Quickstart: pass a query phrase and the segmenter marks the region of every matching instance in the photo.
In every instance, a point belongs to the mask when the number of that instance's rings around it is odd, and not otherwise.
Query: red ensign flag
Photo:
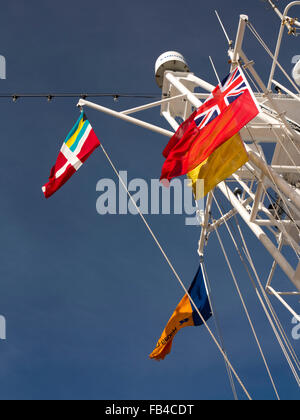
[[[216,87],[206,102],[185,121],[170,140],[163,153],[166,160],[162,169],[161,180],[165,179],[170,180],[175,177],[187,174],[203,162],[220,146],[235,135],[247,124],[260,113],[260,108],[250,87],[240,67],[227,76],[225,80]]]

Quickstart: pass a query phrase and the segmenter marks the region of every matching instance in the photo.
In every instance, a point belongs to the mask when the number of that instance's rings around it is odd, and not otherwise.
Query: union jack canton
[[[250,93],[259,110],[259,106],[247,81],[240,67],[238,67],[231,73],[217,86],[209,97],[199,109],[199,111],[194,120],[198,128],[201,130],[221,114],[230,105],[246,92]]]

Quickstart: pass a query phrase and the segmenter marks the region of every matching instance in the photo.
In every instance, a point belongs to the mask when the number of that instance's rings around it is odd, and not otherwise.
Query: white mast
[[[300,248],[299,244],[300,220],[300,91],[278,62],[279,51],[284,27],[287,26],[290,33],[292,28],[300,25],[296,19],[289,18],[287,14],[293,6],[300,5],[300,1],[289,3],[283,15],[276,9],[277,13],[281,19],[279,38],[274,57],[245,14],[241,14],[235,44],[230,43],[228,54],[231,60],[231,69],[238,65],[242,65],[249,78],[257,87],[256,97],[262,106],[262,111],[257,118],[241,131],[241,135],[246,145],[250,160],[244,167],[231,177],[230,182],[218,184],[218,189],[233,208],[211,224],[209,218],[212,202],[212,194],[208,195],[205,213],[202,222],[202,231],[199,244],[199,254],[204,255],[205,239],[212,231],[239,214],[248,227],[273,258],[273,262],[265,289],[267,293],[275,296],[300,322],[300,317],[282,297],[286,295],[300,295]],[[193,74],[190,70],[183,56],[179,53],[172,51],[161,55],[156,63],[155,70],[157,85],[162,88],[162,100],[121,112],[115,111],[82,99],[78,102],[78,106],[88,106],[116,117],[169,137],[173,136],[173,132],[128,115],[157,106],[161,106],[161,114],[175,131],[178,127],[177,118],[184,120],[203,103],[200,101],[208,97],[214,86]],[[256,70],[254,61],[248,59],[242,44],[248,27],[258,41],[273,58],[273,63],[270,78],[271,83],[281,89],[276,95],[263,82]],[[291,281],[294,291],[276,291],[271,285],[278,266],[284,275],[276,276],[276,279],[285,277]],[[277,65],[282,70],[295,89],[295,93],[273,79]],[[273,157],[267,161],[264,152],[264,144],[274,145]],[[288,247],[293,255],[293,260],[288,259],[283,249]],[[241,194],[237,194],[230,185],[238,186]],[[195,88],[201,88],[204,93],[195,93]],[[283,95],[282,91],[288,94]]]
[[[260,78],[254,67],[254,62],[249,60],[243,50],[243,41],[249,20],[247,16],[241,15],[235,44],[234,48],[230,48],[228,53],[231,59],[231,69],[240,64],[244,64],[263,93],[255,95],[264,106],[263,111],[247,128],[243,129],[241,134],[246,144],[250,159],[249,164],[231,178],[241,187],[243,200],[235,195],[228,185],[221,183],[218,188],[230,203],[234,210],[223,219],[218,220],[214,223],[219,226],[238,213],[257,238],[261,242],[272,257],[274,262],[266,288],[268,292],[274,295],[295,316],[295,311],[282,299],[281,294],[288,294],[295,295],[300,293],[300,269],[299,260],[300,248],[299,243],[300,221],[300,186],[300,106],[299,102],[300,96],[294,93],[284,98],[279,94],[275,95],[269,91]],[[175,58],[168,68],[168,52],[158,59],[158,63],[162,60],[164,69],[163,96],[173,98],[181,94],[185,96],[162,106],[161,113],[175,130],[178,126],[176,117],[187,118],[191,112],[191,106],[198,107],[202,104],[194,91],[199,86],[210,93],[214,87],[197,77],[189,71],[181,72],[182,62],[178,63],[178,69],[176,69]],[[288,293],[275,291],[271,286],[271,281],[277,264],[295,287],[295,291]],[[211,209],[211,198],[209,195],[207,203],[199,246],[199,254],[204,255],[204,239],[215,227],[209,225],[209,213]],[[266,205],[266,197],[270,187],[286,211],[287,217],[283,221],[273,208]],[[274,155],[270,162],[266,162],[262,145],[266,143],[274,143]],[[282,243],[291,248],[296,255],[296,264],[292,265],[286,258],[282,249]],[[298,117],[293,128],[288,117],[291,110],[293,119],[297,109]],[[267,231],[272,231],[279,246],[275,246]],[[162,69],[156,66],[156,70],[161,73]],[[294,1],[291,5],[300,4]],[[296,317],[300,320],[300,316],[296,313]]]
[[[204,263],[205,247],[211,233],[215,232],[220,242],[218,227],[225,225],[243,264],[248,263],[246,269],[261,305],[299,387],[300,379],[298,374],[300,363],[281,325],[268,296],[274,296],[300,323],[300,315],[286,300],[285,296],[296,297],[300,296],[300,247],[299,243],[300,221],[300,90],[278,61],[279,52],[284,28],[288,28],[289,33],[295,34],[294,26],[300,26],[297,20],[289,18],[287,14],[293,6],[300,5],[300,0],[288,5],[283,15],[270,0],[269,2],[281,20],[278,43],[274,57],[246,15],[241,14],[235,43],[229,41],[229,52],[231,71],[238,65],[242,66],[249,79],[257,89],[256,98],[260,104],[262,112],[240,132],[249,155],[249,162],[228,180],[219,184],[217,189],[229,204],[231,209],[227,213],[223,212],[214,192],[210,192],[207,197],[205,211],[202,215],[201,232],[198,251],[202,265]],[[82,99],[78,103],[79,107],[87,106],[168,137],[172,136],[179,126],[178,119],[185,120],[210,94],[215,87],[191,72],[184,58],[180,53],[172,51],[161,55],[156,62],[155,70],[156,82],[162,90],[162,100],[119,112]],[[269,86],[266,86],[257,72],[254,61],[248,59],[243,47],[246,34],[248,28],[273,60],[271,71]],[[260,267],[255,265],[236,215],[240,217],[273,259],[267,283],[263,285],[258,274]],[[171,126],[172,132],[129,115],[157,106],[161,107],[161,114]],[[233,375],[242,386],[248,397],[250,397],[232,366],[225,352],[205,323],[207,329],[224,357],[234,392]],[[276,66],[280,69],[294,88],[295,92],[274,80]],[[244,306],[275,392],[278,396],[272,376],[245,305]],[[162,252],[180,284],[184,287],[180,279],[144,218],[140,215]],[[236,224],[236,229],[242,246],[240,251],[237,242],[229,227],[233,220]],[[224,254],[237,288],[236,279],[225,249],[222,244]],[[273,155],[266,158],[264,151],[266,144],[273,147]],[[215,204],[220,218],[211,220],[211,212]],[[272,283],[273,279],[280,280],[282,291],[276,290]],[[271,89],[273,84],[279,92],[275,95]],[[202,89],[202,93],[195,93],[196,88]],[[277,266],[282,271],[277,274]]]

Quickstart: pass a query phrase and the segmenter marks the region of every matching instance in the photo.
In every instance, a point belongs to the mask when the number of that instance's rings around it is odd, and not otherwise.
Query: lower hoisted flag
[[[188,292],[180,302],[166,326],[154,350],[150,355],[150,359],[162,360],[170,353],[172,346],[173,340],[178,331],[183,328],[189,326],[198,326],[203,325],[203,321],[191,302],[192,300],[201,314],[205,322],[212,316],[212,310],[210,304],[207,290],[201,266],[200,266],[191,286]]]
[[[79,118],[65,140],[60,151],[56,162],[50,173],[49,182],[41,188],[46,198],[48,198],[64,185],[73,174],[77,171],[93,152],[96,148],[100,146],[100,143],[95,133],[85,115],[83,110]]]

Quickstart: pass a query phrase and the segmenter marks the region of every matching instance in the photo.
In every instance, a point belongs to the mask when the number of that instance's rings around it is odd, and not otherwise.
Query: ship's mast
[[[257,94],[257,99],[262,103],[263,111],[258,117],[241,132],[250,158],[248,165],[232,177],[232,185],[239,186],[241,194],[237,195],[227,182],[218,185],[218,189],[228,201],[232,207],[230,211],[212,224],[209,217],[212,204],[212,194],[208,195],[205,213],[202,222],[202,231],[199,244],[199,253],[202,257],[204,253],[205,240],[209,234],[232,218],[235,214],[239,214],[249,228],[274,259],[266,287],[267,292],[276,296],[283,305],[300,321],[300,317],[291,306],[283,300],[282,295],[297,295],[300,291],[300,266],[299,262],[300,248],[299,243],[300,221],[300,192],[299,188],[300,174],[300,132],[293,129],[290,119],[286,116],[286,112],[282,112],[283,103],[280,94],[275,95],[266,87],[255,69],[254,62],[248,59],[243,49],[243,41],[249,20],[247,16],[241,14],[235,45],[228,51],[231,61],[231,70],[242,64],[251,77],[255,82],[262,92]],[[214,87],[198,77],[189,71],[182,71],[183,63],[187,66],[182,56],[175,52],[168,52],[159,57],[156,64],[156,74],[164,97],[175,98],[172,102],[165,102],[161,108],[161,114],[169,123],[175,131],[178,127],[178,117],[184,120],[191,114],[193,107],[198,108]],[[276,266],[279,266],[297,290],[290,292],[275,291],[271,285]],[[274,143],[274,155],[270,162],[266,161],[263,149],[263,143]],[[283,249],[283,244],[294,252],[296,260],[293,265],[285,256]],[[294,94],[293,100],[289,104],[289,108],[294,107],[300,110],[299,101],[300,97]],[[273,191],[272,197],[277,197],[277,202],[266,204],[267,200],[271,196],[268,192],[271,187]],[[208,93],[196,94],[195,89],[200,87]],[[270,237],[269,232],[273,233],[278,246]],[[283,219],[282,214],[283,208],[287,216]],[[292,156],[292,161],[287,158]]]
[[[243,67],[248,80],[257,90],[255,96],[261,107],[261,113],[240,132],[249,156],[249,162],[242,168],[208,194],[206,201],[205,211],[200,214],[201,222],[201,232],[198,249],[201,265],[205,273],[205,263],[206,247],[210,234],[215,233],[219,241],[225,258],[241,300],[244,304],[233,268],[221,238],[219,228],[225,225],[237,252],[246,269],[260,304],[267,318],[299,387],[300,380],[297,370],[300,364],[275,311],[270,300],[270,295],[274,297],[300,322],[300,316],[291,303],[291,299],[300,295],[300,139],[300,90],[278,61],[279,52],[284,28],[298,26],[298,22],[289,18],[287,14],[292,6],[300,5],[300,1],[290,3],[282,15],[273,2],[269,2],[281,20],[278,45],[274,56],[270,51],[249,20],[248,16],[241,14],[235,43],[231,42],[228,37],[230,65],[228,72],[238,66]],[[192,73],[183,56],[177,52],[171,51],[161,55],[156,62],[155,71],[156,82],[162,90],[162,100],[118,112],[81,98],[77,106],[92,108],[170,138],[179,126],[179,122],[187,119],[210,95],[215,86]],[[267,87],[259,75],[254,61],[248,58],[244,49],[244,39],[249,29],[273,60],[269,85]],[[250,247],[246,244],[249,236],[244,234],[239,223],[240,219],[263,246],[272,258],[268,279],[263,282],[259,273],[261,267],[253,260]],[[154,107],[160,107],[162,116],[169,124],[172,130],[168,130],[131,116]],[[241,383],[224,350],[207,326],[205,325],[223,355],[234,393],[233,376]],[[275,71],[277,67],[281,70],[293,87],[295,92],[274,80]],[[184,285],[141,213],[143,220],[180,284]],[[249,320],[275,391],[278,394],[250,318]],[[275,289],[273,279],[281,284]],[[277,87],[277,94],[271,90],[272,86]],[[235,235],[230,227],[235,224]],[[264,152],[268,144],[269,154]],[[276,268],[282,269],[279,276]],[[226,204],[226,211],[220,200]]]
[[[290,80],[297,91],[290,96],[286,96],[279,93],[275,94],[263,82],[256,69],[254,61],[248,58],[243,48],[246,31],[249,28],[263,46],[267,49],[246,15],[241,14],[235,44],[230,43],[229,54],[232,70],[238,65],[243,67],[250,80],[257,88],[256,98],[261,103],[262,111],[257,118],[241,131],[249,156],[249,163],[232,176],[229,182],[219,184],[217,189],[230,205],[232,209],[211,223],[210,213],[213,202],[213,194],[208,194],[206,208],[202,222],[202,231],[199,244],[199,255],[204,256],[205,241],[209,234],[221,225],[226,223],[238,214],[258,240],[272,256],[273,262],[266,288],[266,292],[273,295],[300,321],[300,317],[292,307],[282,299],[286,295],[299,295],[300,289],[299,237],[300,227],[300,122],[299,111],[300,91],[294,82]],[[160,56],[156,62],[155,71],[157,84],[162,90],[162,100],[120,112],[115,111],[82,99],[78,102],[80,107],[87,106],[161,134],[170,138],[179,125],[178,119],[185,120],[195,108],[199,107],[212,91],[214,86],[192,73],[182,55],[172,50]],[[156,106],[161,106],[161,114],[168,122],[174,131],[166,130],[130,115]],[[277,267],[281,268],[286,277],[291,281],[294,291],[276,291],[271,285]],[[277,66],[284,71],[278,62],[278,47],[274,57],[270,80],[276,86],[273,76]],[[300,5],[300,1],[296,1],[287,6],[282,18],[291,26],[292,20],[286,16],[288,12],[294,5]],[[264,152],[264,144],[270,144],[274,146],[272,159],[266,159]],[[284,251],[285,248],[289,248],[294,257],[290,260]],[[201,89],[202,93],[195,93],[196,88]],[[291,91],[281,85],[282,90]],[[236,193],[237,185],[241,194]],[[281,23],[280,34],[284,27]],[[275,7],[276,13],[280,14],[279,10]]]

